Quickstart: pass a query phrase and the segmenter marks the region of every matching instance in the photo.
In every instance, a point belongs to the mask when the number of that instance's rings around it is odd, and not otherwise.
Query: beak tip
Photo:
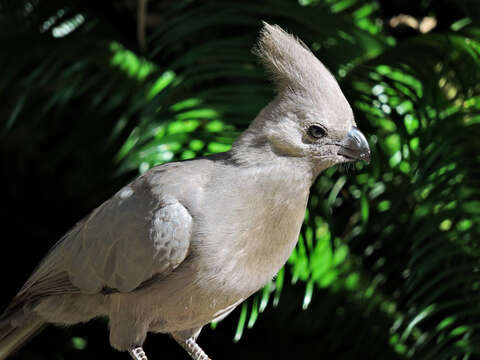
[[[370,151],[366,151],[368,152],[365,152],[361,154],[360,155],[360,159],[364,161],[368,164],[370,164],[371,160],[371,156]]]

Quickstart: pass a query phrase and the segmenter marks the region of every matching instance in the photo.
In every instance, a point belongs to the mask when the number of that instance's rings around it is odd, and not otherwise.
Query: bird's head
[[[365,137],[356,126],[351,108],[334,77],[303,43],[276,26],[265,23],[254,51],[259,57],[271,75],[277,91],[277,97],[262,110],[240,141],[256,140],[269,146],[276,155],[308,159],[320,171],[336,164],[358,160],[370,161],[370,149]],[[257,136],[262,133],[262,140]]]

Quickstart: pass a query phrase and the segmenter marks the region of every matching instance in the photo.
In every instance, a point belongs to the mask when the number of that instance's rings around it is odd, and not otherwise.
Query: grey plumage
[[[73,324],[101,316],[109,317],[110,343],[118,350],[129,351],[135,359],[146,359],[141,347],[148,332],[170,333],[195,359],[208,359],[195,342],[202,327],[213,320],[223,318],[245,299],[268,282],[285,263],[297,241],[305,210],[311,185],[322,171],[335,164],[360,159],[369,160],[368,143],[355,125],[352,111],[334,78],[304,45],[276,26],[264,24],[258,44],[255,50],[272,75],[277,91],[275,99],[263,109],[228,152],[189,161],[166,164],[152,169],[125,187],[80,222],[56,244],[27,281],[0,319],[0,359],[4,359],[44,323]]]

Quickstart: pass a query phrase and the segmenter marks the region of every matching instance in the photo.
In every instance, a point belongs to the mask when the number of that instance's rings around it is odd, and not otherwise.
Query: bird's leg
[[[188,353],[192,358],[194,360],[211,360],[196,342],[194,337],[191,337],[186,340],[181,339],[174,337],[174,338]]]
[[[131,356],[134,360],[148,360],[146,355],[142,347],[137,347],[133,348],[128,351]]]

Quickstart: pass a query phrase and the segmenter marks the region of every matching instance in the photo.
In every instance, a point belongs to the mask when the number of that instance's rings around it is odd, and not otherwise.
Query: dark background
[[[142,12],[142,1],[17,1],[0,1],[0,176],[2,188],[0,272],[2,276],[1,307],[5,307],[47,251],[71,226],[141,172],[165,161],[183,159],[228,149],[234,138],[274,95],[269,80],[250,51],[263,20],[277,24],[300,37],[327,66],[338,79],[355,112],[357,124],[368,137],[373,153],[372,165],[357,164],[354,169],[331,169],[320,177],[313,189],[299,244],[279,278],[212,330],[207,325],[198,341],[213,359],[361,358],[402,359],[475,359],[480,352],[479,264],[480,172],[479,140],[480,4],[475,0],[369,1],[352,0],[306,1],[280,0],[244,1],[150,1]],[[65,329],[49,327],[14,356],[18,359],[38,359],[128,357],[109,348],[106,320],[99,320]],[[188,358],[182,349],[165,335],[150,335],[145,346],[149,358]]]

